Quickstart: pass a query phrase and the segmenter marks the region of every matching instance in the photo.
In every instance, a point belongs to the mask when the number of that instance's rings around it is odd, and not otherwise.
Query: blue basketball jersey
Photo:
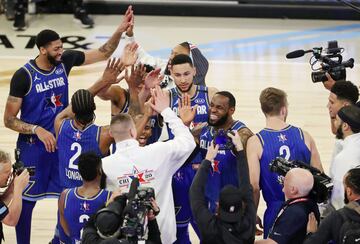
[[[238,187],[239,183],[238,175],[237,170],[237,165],[236,156],[232,150],[219,150],[217,155],[214,160],[212,167],[211,173],[209,175],[208,181],[206,187],[206,196],[210,203],[211,209],[214,210],[215,204],[218,200],[219,194],[221,189],[226,185],[230,184]],[[200,151],[204,159],[207,152],[208,147],[214,139],[215,129],[211,126],[207,126],[202,129],[200,136]],[[246,127],[245,124],[239,121],[234,121],[233,125],[231,126],[230,130],[239,130]]]
[[[96,213],[100,207],[106,203],[110,196],[111,192],[101,189],[95,196],[91,198],[84,198],[78,194],[78,187],[69,189],[68,190],[65,197],[64,206],[64,217],[69,227],[70,231],[70,238],[72,244],[76,244],[80,243],[82,229],[90,217],[92,215]]]
[[[31,84],[28,93],[23,98],[20,119],[27,123],[38,125],[51,132],[54,133],[54,122],[56,115],[68,106],[68,81],[64,65],[61,63],[56,66],[48,73],[41,71],[29,62],[22,67],[29,75]]]
[[[65,188],[71,188],[82,185],[82,179],[78,170],[78,157],[83,153],[91,151],[102,157],[101,151],[99,146],[99,142],[101,127],[94,124],[87,126],[84,130],[80,130],[76,128],[74,124],[74,120],[64,120],[60,128],[59,133],[57,140],[58,153],[59,157],[59,173],[61,185]]]
[[[151,116],[150,121],[150,125],[152,129],[152,133],[151,137],[149,137],[146,144],[148,145],[153,143],[157,142],[161,135],[162,131],[162,125],[161,125],[159,120],[158,115],[153,115],[155,116]]]
[[[207,122],[208,118],[209,102],[208,91],[208,87],[198,85],[196,91],[195,95],[191,98],[191,105],[192,107],[196,105],[198,105],[197,110],[195,117],[193,121],[193,125],[196,126],[198,123]],[[181,100],[181,93],[176,87],[169,90],[170,98],[170,108],[178,115],[179,115],[178,110],[178,102],[180,98]],[[174,136],[169,128],[168,129],[169,139],[173,139],[175,137]]]
[[[291,125],[288,125],[287,127],[281,130],[274,130],[265,128],[256,134],[262,144],[263,150],[260,160],[260,186],[264,199],[268,203],[274,201],[285,201],[284,193],[282,191],[282,186],[277,182],[278,174],[270,172],[269,163],[277,157],[282,157],[288,160],[299,160],[310,164],[311,157],[311,153],[305,143],[303,131],[299,128]]]

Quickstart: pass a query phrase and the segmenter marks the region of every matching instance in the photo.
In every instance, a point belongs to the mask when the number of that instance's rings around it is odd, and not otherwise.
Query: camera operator
[[[255,222],[256,212],[252,194],[252,190],[249,179],[248,167],[241,139],[238,133],[235,131],[234,135],[228,133],[235,147],[237,164],[237,171],[239,182],[239,188],[232,185],[227,185],[222,188],[220,192],[219,202],[217,214],[213,214],[208,208],[207,200],[205,198],[205,189],[209,174],[215,158],[218,152],[219,146],[212,143],[209,147],[205,158],[202,162],[197,172],[190,189],[190,194],[191,208],[201,233],[202,242],[207,244],[216,243],[216,244],[223,243],[229,244],[234,243],[253,243],[255,234]]]
[[[349,242],[346,242],[345,236],[347,231],[353,230],[357,230],[357,232],[352,232],[357,235],[356,238],[359,238],[360,232],[359,233],[360,217],[360,168],[355,168],[348,171],[344,177],[343,181],[344,185],[345,197],[344,202],[346,203],[345,207],[333,212],[323,220],[322,220],[318,230],[317,226],[317,222],[312,213],[309,215],[309,219],[307,231],[308,231],[307,239],[305,240],[304,244],[310,244],[327,243],[331,240],[337,243],[355,243],[355,239],[351,239],[350,233],[347,237]],[[351,228],[351,225],[347,224],[350,222],[355,223],[355,228]]]
[[[22,193],[24,189],[27,185],[29,181],[29,173],[25,168],[20,175],[16,176],[12,171],[12,166],[9,154],[1,150],[0,151],[0,188],[7,188],[4,194],[0,196],[0,244],[4,238],[2,227],[2,223],[3,223],[9,226],[15,226],[18,222],[20,215],[22,207]],[[14,177],[12,182],[11,183],[12,177]]]
[[[339,140],[335,142],[335,147],[330,167],[330,175],[333,181],[334,187],[332,193],[331,200],[331,204],[335,209],[339,209],[344,207],[343,199],[344,193],[342,182],[344,176],[349,169],[356,167],[360,164],[360,108],[354,105],[350,105],[341,108],[338,112],[334,123],[336,130],[336,136]]]
[[[267,239],[255,241],[255,244],[275,244],[273,243],[285,244],[289,243],[294,244],[302,244],[306,236],[306,231],[308,216],[311,212],[314,212],[317,220],[319,220],[320,216],[316,201],[310,198],[309,194],[313,187],[314,182],[314,178],[310,171],[300,168],[293,168],[286,173],[284,183],[283,191],[287,200],[278,214],[273,226],[270,231],[269,236]]]
[[[333,134],[336,134],[336,129],[337,129],[334,124],[336,116],[337,112],[338,114],[339,109],[345,106],[354,104],[357,102],[359,95],[359,91],[358,89],[352,82],[348,81],[338,81],[331,87],[330,91],[330,95],[329,93],[327,108],[328,108],[331,121],[331,129]]]
[[[98,211],[96,215],[91,216],[88,222],[87,222],[83,231],[82,240],[82,244],[98,244],[125,243],[129,243],[121,233],[120,229],[122,226],[124,218],[123,216],[124,212],[127,202],[127,196],[124,194],[112,198],[109,202],[107,208],[105,206]],[[148,239],[144,242],[147,244],[161,244],[160,232],[155,216],[160,210],[156,203],[155,199],[151,199],[152,209],[150,209],[147,216],[148,218]]]

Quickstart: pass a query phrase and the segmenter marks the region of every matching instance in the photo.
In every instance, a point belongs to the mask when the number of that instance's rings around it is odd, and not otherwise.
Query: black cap
[[[242,212],[242,195],[240,190],[236,187],[232,185],[227,185],[221,190],[220,194],[219,205],[219,218],[225,222],[232,223],[237,222],[241,220]]]
[[[343,107],[338,111],[338,115],[341,120],[346,123],[353,129],[360,129],[360,108],[355,105],[349,105]]]
[[[105,208],[102,209],[97,212],[96,215],[95,221],[97,229],[103,236],[110,236],[114,234],[120,227],[122,223],[122,218],[121,216],[122,212],[122,208],[120,204],[115,201],[114,201]]]
[[[59,40],[60,38],[60,36],[55,31],[47,29],[44,29],[46,30],[42,30],[36,37],[36,41],[35,39],[36,46],[40,49],[40,47],[44,46],[53,41]]]

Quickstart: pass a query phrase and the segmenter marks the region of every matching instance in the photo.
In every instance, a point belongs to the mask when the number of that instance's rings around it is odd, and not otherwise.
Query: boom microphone
[[[308,51],[302,50],[295,50],[295,51],[288,53],[286,56],[287,59],[291,59],[301,57],[305,55],[305,53],[313,52],[313,50],[306,50]]]

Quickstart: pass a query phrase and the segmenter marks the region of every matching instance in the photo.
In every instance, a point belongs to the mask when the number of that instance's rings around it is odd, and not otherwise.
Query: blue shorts
[[[36,201],[45,198],[58,198],[61,192],[61,187],[59,183],[59,169],[58,156],[57,151],[50,153],[47,152],[43,143],[34,135],[26,135],[20,134],[17,143],[17,148],[20,149],[20,159],[24,164],[25,167],[35,167],[35,175],[30,177],[29,184],[24,190],[23,195],[23,199],[30,201]]]

